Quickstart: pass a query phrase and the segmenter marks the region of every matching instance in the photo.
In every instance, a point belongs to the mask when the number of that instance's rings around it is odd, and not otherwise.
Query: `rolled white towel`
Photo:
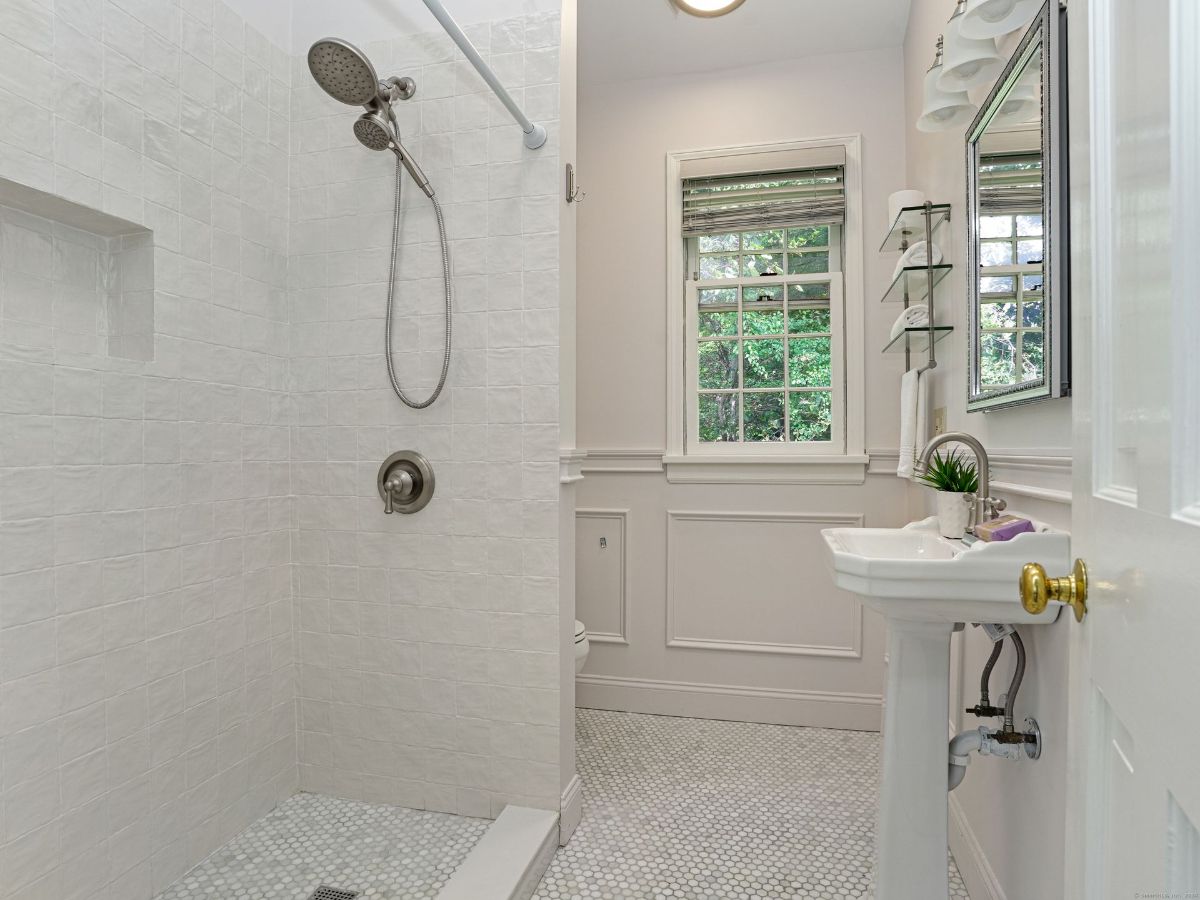
[[[897,338],[905,328],[927,326],[929,321],[929,313],[928,306],[924,304],[916,304],[903,310],[891,329],[891,339]]]
[[[926,250],[926,241],[919,241],[912,244],[903,254],[897,264],[893,276],[893,280],[900,276],[901,270],[908,267],[925,266],[930,264]],[[932,265],[940,265],[943,259],[943,253],[936,244],[932,244]]]
[[[902,208],[909,208],[922,206],[925,202],[925,194],[921,191],[909,189],[896,192],[889,196],[888,205],[888,223],[889,227],[895,222]]]

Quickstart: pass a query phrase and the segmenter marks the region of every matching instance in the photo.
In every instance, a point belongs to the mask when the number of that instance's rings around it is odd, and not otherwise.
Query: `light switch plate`
[[[933,414],[933,432],[935,436],[943,434],[947,431],[947,411],[946,407],[939,407],[934,409]]]

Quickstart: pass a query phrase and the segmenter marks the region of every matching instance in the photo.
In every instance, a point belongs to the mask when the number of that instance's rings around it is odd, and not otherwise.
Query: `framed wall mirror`
[[[968,288],[968,411],[982,411],[1064,396],[1070,391],[1068,266],[1069,254],[1066,155],[1065,13],[1057,0],[1048,0],[1030,27],[967,134]]]

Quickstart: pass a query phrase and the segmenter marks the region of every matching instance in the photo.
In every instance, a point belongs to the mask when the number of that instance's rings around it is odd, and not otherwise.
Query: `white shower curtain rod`
[[[488,65],[482,58],[469,39],[439,0],[422,0],[427,7],[462,51],[478,72],[521,126],[525,134],[525,145],[530,149],[538,149],[546,143],[547,133],[543,126],[532,123],[519,107]]]

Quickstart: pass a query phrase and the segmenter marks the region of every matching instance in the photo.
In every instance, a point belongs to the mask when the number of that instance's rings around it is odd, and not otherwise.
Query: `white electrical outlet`
[[[935,436],[943,434],[947,431],[947,411],[946,407],[939,407],[934,409],[933,414],[933,432]]]

